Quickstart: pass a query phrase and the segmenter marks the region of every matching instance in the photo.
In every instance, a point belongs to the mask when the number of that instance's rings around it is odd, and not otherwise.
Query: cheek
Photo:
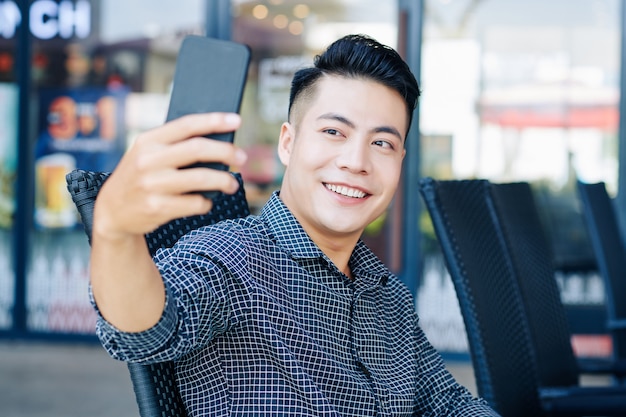
[[[292,162],[296,158],[299,166],[303,167],[314,168],[324,165],[333,160],[333,151],[332,147],[325,145],[320,141],[309,140],[305,141],[303,140],[301,143],[294,146],[292,156]]]
[[[378,183],[383,190],[383,192],[385,204],[389,204],[393,198],[397,191],[399,186],[401,177],[400,170],[394,167],[386,167],[389,169],[380,169],[378,172]]]
[[[378,174],[380,176],[384,179],[386,183],[391,184],[397,184],[400,179],[402,167],[402,158],[398,157],[383,156],[374,159],[373,163]]]

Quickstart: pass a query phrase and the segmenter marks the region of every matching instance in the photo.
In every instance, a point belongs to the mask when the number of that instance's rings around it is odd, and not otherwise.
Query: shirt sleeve
[[[119,329],[105,319],[100,312],[90,289],[90,299],[97,313],[96,334],[104,348],[113,358],[124,361],[135,362],[145,362],[170,360],[167,354],[159,354],[159,348],[164,345],[165,341],[171,339],[176,328],[177,319],[175,306],[171,301],[171,297],[166,287],[166,298],[164,310],[160,319],[152,328],[142,332],[125,332]]]
[[[245,251],[231,238],[228,246],[218,242],[222,249],[219,256],[206,252],[212,246],[204,240],[194,239],[187,239],[180,242],[172,248],[159,251],[154,259],[164,281],[166,293],[166,300],[162,316],[155,326],[143,332],[131,333],[122,331],[106,321],[99,312],[96,332],[102,344],[111,356],[122,361],[148,363],[175,360],[195,349],[207,344],[217,335],[226,331],[233,317],[232,298],[241,298],[232,294],[233,288],[242,288],[236,283],[240,271],[234,273],[226,263],[245,264]],[[98,310],[92,294],[91,298],[94,306]],[[229,258],[229,262],[221,261]]]

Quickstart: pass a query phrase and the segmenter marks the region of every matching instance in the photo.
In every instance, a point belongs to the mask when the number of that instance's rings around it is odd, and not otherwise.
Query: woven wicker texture
[[[570,341],[571,335],[565,309],[561,301],[559,289],[556,281],[552,254],[529,183],[492,184],[491,190],[500,223],[508,246],[528,318],[530,330],[536,349],[539,377],[541,386],[574,386],[578,384],[578,367]]]

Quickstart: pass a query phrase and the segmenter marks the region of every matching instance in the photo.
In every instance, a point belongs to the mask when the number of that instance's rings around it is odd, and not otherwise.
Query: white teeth
[[[366,196],[366,193],[361,191],[350,188],[344,186],[340,186],[329,184],[324,185],[330,190],[334,192],[348,197],[357,198],[362,198]]]

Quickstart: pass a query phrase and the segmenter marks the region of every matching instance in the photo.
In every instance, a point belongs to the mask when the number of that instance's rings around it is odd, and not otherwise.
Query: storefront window
[[[477,0],[427,0],[422,65],[421,131],[423,138],[423,175],[441,178],[486,178],[494,182],[529,181],[534,188],[554,249],[558,268],[569,270],[588,267],[593,258],[579,210],[575,186],[576,177],[588,182],[605,181],[612,191],[616,192],[618,159],[617,146],[619,85],[620,3],[616,0],[576,0],[532,1],[496,0],[488,2]],[[450,329],[462,326],[459,315],[442,312],[431,306],[448,305],[454,289],[440,278],[446,272],[440,262],[434,261],[427,256],[423,291],[431,292],[423,296],[422,322],[433,322],[433,332],[441,330],[440,348],[457,349]],[[604,299],[598,276],[574,273],[571,279],[560,279],[565,303],[598,304]],[[435,251],[434,234],[425,233],[425,249]],[[446,301],[432,301],[434,292],[445,293]]]
[[[19,14],[19,9],[15,3],[3,1],[0,5],[0,330],[10,330],[14,323],[13,310],[15,303],[15,271],[13,263],[12,236],[15,224],[16,204],[17,199],[15,193],[18,165],[18,122],[19,90],[15,73],[16,59],[15,50],[17,30],[15,19]]]
[[[7,330],[13,325],[12,312],[14,301],[15,276],[12,264],[11,236],[14,223],[14,216],[16,207],[15,184],[17,172],[17,126],[18,88],[16,82],[0,81],[0,330]]]

